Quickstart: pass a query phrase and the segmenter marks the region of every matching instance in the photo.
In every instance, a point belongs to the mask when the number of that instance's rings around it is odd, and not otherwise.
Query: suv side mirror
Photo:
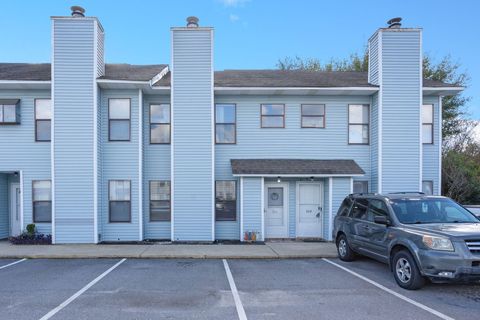
[[[387,216],[375,216],[374,219],[374,223],[383,225],[388,226],[390,225],[390,221]]]

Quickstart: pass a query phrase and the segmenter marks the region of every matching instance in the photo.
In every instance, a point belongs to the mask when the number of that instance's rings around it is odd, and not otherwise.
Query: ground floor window
[[[236,181],[216,181],[215,186],[215,209],[216,221],[236,221]]]
[[[51,184],[51,180],[40,180],[32,182],[32,189],[33,211],[33,223],[50,223],[52,219],[52,205]]]
[[[109,222],[131,222],[131,181],[127,180],[109,180]]]
[[[171,221],[171,190],[170,181],[150,181],[150,221]]]
[[[368,181],[354,181],[353,184],[353,193],[368,193]]]
[[[427,195],[433,195],[433,181],[422,181],[422,192],[426,194]]]

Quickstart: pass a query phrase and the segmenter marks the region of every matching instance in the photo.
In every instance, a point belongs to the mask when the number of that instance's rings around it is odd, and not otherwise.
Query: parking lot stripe
[[[128,259],[124,258],[111,267],[89,283],[65,301],[42,317],[40,320],[45,320],[49,319],[68,305],[91,287],[97,283],[103,278],[116,268],[125,261]]]
[[[9,264],[2,266],[0,266],[0,270],[6,268],[10,266],[12,266],[27,260],[28,259],[24,258],[22,259]]]
[[[454,320],[454,319],[440,312],[420,303],[413,300],[384,286],[372,280],[353,271],[347,268],[325,258],[322,259],[322,260],[347,272],[373,285],[378,288],[407,302],[442,319],[447,320]]]
[[[231,272],[228,263],[226,259],[223,259],[223,262],[228,281],[230,286],[235,303],[238,316],[240,320],[247,320],[246,314],[242,303],[239,295]]]

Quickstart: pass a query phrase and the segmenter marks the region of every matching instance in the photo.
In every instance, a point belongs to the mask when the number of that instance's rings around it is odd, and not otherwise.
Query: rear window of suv
[[[390,203],[398,220],[402,223],[407,224],[448,223],[474,223],[479,221],[475,216],[453,201],[445,198],[435,198],[405,199],[391,199]]]

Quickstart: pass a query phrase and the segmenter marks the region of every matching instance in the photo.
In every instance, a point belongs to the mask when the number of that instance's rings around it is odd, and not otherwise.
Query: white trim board
[[[319,178],[332,177],[349,177],[364,176],[364,174],[233,174],[234,177],[273,177],[277,178],[278,177],[285,178],[289,177],[302,178],[308,177],[306,178],[315,177]]]

